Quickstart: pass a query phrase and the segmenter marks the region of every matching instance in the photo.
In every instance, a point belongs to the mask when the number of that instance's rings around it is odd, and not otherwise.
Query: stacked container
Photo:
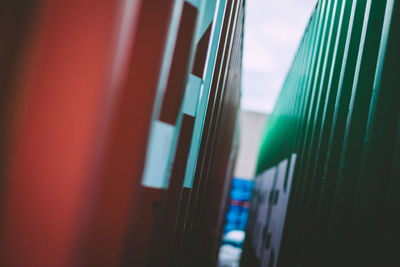
[[[24,1],[7,0],[1,2],[0,17],[2,41],[0,47],[1,94],[0,121],[1,126],[0,145],[0,266],[211,266],[216,263],[219,243],[223,229],[223,216],[221,210],[225,210],[236,148],[236,119],[239,106],[244,5],[242,0],[94,0],[77,1],[30,0]]]
[[[273,112],[268,120],[260,152],[254,194],[242,261],[245,266],[352,266],[400,266],[399,252],[400,199],[396,191],[399,185],[400,104],[399,76],[400,62],[400,0],[320,0],[317,4],[286,79]]]

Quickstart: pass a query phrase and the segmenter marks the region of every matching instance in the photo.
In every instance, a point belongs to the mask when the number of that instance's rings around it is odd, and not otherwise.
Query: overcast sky
[[[293,58],[317,0],[246,0],[246,9],[244,43],[242,96],[241,103],[243,109],[248,110],[270,113],[271,112]]]

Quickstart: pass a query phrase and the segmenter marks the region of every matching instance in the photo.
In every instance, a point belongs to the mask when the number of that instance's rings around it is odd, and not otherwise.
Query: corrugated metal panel
[[[235,132],[237,112],[239,107],[244,1],[238,0],[74,1],[10,1],[2,3],[0,32],[5,40],[0,46],[0,56],[13,61],[14,66],[2,62],[0,72],[10,76],[0,82],[5,87],[0,112],[1,136],[0,174],[2,191],[0,218],[0,265],[9,266],[196,266],[215,266],[222,226],[223,215],[235,154]]]
[[[395,256],[394,236],[400,237],[393,222],[400,219],[391,212],[398,212],[399,202],[390,186],[395,184],[398,165],[396,161],[396,138],[399,116],[398,64],[399,30],[399,1],[361,1],[323,0],[318,3],[304,35],[273,112],[266,126],[264,139],[260,151],[255,193],[243,258],[243,262],[260,266],[394,266],[400,263]],[[280,175],[272,177],[265,174],[286,160],[292,159],[292,155],[296,155],[292,184],[285,178],[291,191],[285,221],[280,225],[283,229],[282,242],[275,247],[267,246],[260,252],[256,240],[269,244],[275,235],[280,235],[281,229],[275,227],[277,218],[273,214],[283,209],[274,203],[269,204],[268,220],[260,225],[253,219],[263,212],[265,199],[279,188]],[[268,180],[274,181],[269,187],[263,189],[262,184],[268,184]],[[286,168],[286,176],[291,178],[290,169]],[[258,229],[265,229],[260,237]]]

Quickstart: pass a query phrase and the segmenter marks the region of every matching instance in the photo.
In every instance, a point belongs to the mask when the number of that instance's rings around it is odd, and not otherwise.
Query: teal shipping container
[[[259,154],[257,174],[241,266],[317,267],[328,266],[364,267],[369,266],[400,266],[398,254],[400,247],[400,198],[398,192],[400,177],[400,74],[400,0],[319,0],[316,5],[283,86],[272,114],[267,122]]]

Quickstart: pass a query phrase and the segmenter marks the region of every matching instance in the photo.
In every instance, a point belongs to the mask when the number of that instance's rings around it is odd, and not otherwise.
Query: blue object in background
[[[253,181],[237,178],[233,178],[232,185],[230,195],[230,204],[227,212],[224,230],[224,234],[223,243],[228,244],[233,244],[236,246],[241,247],[242,243],[235,240],[235,242],[230,241],[229,236],[229,232],[236,231],[245,231],[249,214],[249,209],[250,201],[254,184]]]

